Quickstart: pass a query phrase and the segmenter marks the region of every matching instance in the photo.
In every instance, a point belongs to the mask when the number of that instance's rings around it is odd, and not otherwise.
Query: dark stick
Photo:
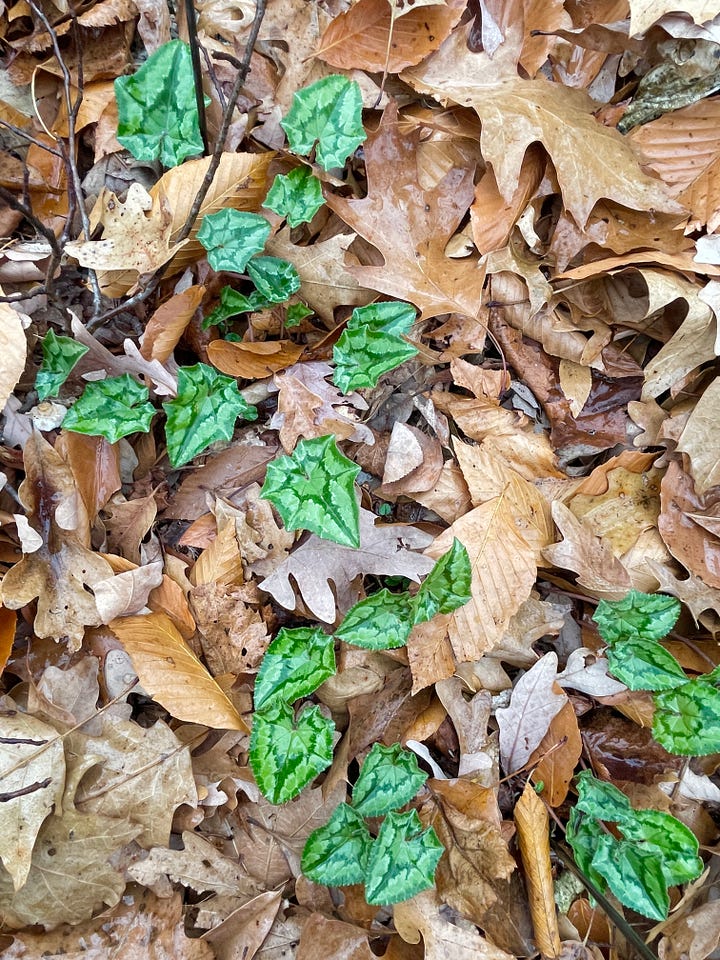
[[[185,0],[185,10],[194,81],[195,93],[198,115],[198,121],[204,147],[204,155],[208,155],[209,151],[205,107],[202,82],[202,75],[200,57],[200,49],[197,31],[196,13],[193,0]]]

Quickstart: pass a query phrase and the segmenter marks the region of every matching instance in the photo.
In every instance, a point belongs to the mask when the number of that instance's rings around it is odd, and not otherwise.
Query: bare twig
[[[54,148],[49,146],[36,138],[23,129],[12,124],[0,118],[0,126],[8,130],[17,136],[20,137],[55,156],[62,159],[62,153]]]
[[[235,82],[224,109],[221,126],[208,168],[185,222],[175,239],[176,244],[187,238],[192,230],[220,164],[225,143],[232,120],[233,112],[249,70],[252,53],[260,30],[266,7],[266,0],[257,0],[255,16]],[[92,332],[104,324],[107,320],[148,299],[158,286],[171,261],[167,262],[156,273],[143,290],[116,307],[98,316],[94,316],[87,324],[87,329]]]
[[[200,46],[197,31],[197,24],[194,0],[185,0],[184,4],[194,81],[195,94],[199,127],[204,147],[204,156],[209,153],[207,133],[207,127],[200,58]]]
[[[29,205],[21,200],[10,191],[0,185],[0,198],[10,207],[23,215],[38,233],[46,239],[50,246],[53,254],[54,259],[56,256],[58,263],[61,256],[61,249],[53,231],[48,228],[42,222],[33,212]]]

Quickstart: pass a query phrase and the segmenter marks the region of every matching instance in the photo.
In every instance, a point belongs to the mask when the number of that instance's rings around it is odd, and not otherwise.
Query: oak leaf
[[[67,638],[71,650],[79,649],[85,626],[98,626],[102,620],[91,592],[85,588],[112,576],[112,570],[107,561],[87,548],[87,518],[83,510],[83,519],[73,516],[68,523],[68,506],[79,501],[70,469],[51,445],[36,431],[27,442],[24,451],[26,478],[21,485],[19,493],[32,528],[42,539],[42,546],[35,552],[27,554],[6,573],[2,583],[3,604],[10,609],[19,609],[37,598],[38,602],[34,625],[36,636],[57,639]]]
[[[485,272],[475,259],[448,259],[444,249],[474,199],[473,170],[471,165],[453,167],[432,190],[420,187],[417,150],[420,136],[419,128],[404,136],[399,130],[396,104],[386,109],[377,131],[369,136],[364,146],[368,181],[368,196],[362,199],[349,200],[333,195],[327,197],[328,206],[354,230],[379,249],[385,260],[384,267],[362,266],[349,269],[362,284],[402,300],[408,300],[420,308],[422,319],[455,312],[475,317],[480,309]]]
[[[604,196],[632,209],[682,213],[682,208],[666,194],[661,183],[644,174],[630,146],[617,131],[601,125],[593,116],[594,103],[586,92],[541,78],[526,80],[518,77],[510,50],[492,59],[468,49],[469,25],[455,30],[440,48],[420,65],[406,70],[402,76],[417,91],[475,109],[482,122],[481,146],[484,157],[492,166],[501,194],[510,202],[517,186],[526,149],[535,141],[543,143],[551,156],[565,204],[579,225],[584,226],[595,203]]]

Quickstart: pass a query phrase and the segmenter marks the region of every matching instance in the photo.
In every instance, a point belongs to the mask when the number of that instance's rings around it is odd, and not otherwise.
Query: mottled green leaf
[[[720,690],[705,680],[698,678],[674,689],[656,694],[653,727],[653,736],[669,753],[686,756],[697,756],[720,752]]]
[[[376,386],[381,375],[395,368],[418,353],[418,349],[402,338],[411,329],[417,312],[410,304],[395,301],[370,304],[355,309],[348,324],[333,349],[333,359],[336,365],[333,377],[335,385],[345,394],[359,388]]]
[[[423,582],[415,598],[415,612],[414,623],[420,623],[430,620],[439,613],[450,613],[471,600],[470,588],[472,572],[469,558],[466,547],[455,537],[449,551],[439,558],[433,569]]]
[[[427,779],[427,775],[419,769],[415,754],[405,750],[398,743],[387,747],[379,743],[375,743],[366,758],[354,787],[352,797],[352,806],[362,815],[368,817],[381,816],[406,804],[414,797]]]
[[[230,318],[239,314],[260,310],[270,305],[268,301],[257,291],[252,291],[247,297],[227,285],[221,290],[219,304],[203,320],[202,326],[204,330],[223,322]]]
[[[274,504],[288,530],[307,529],[322,537],[350,547],[359,547],[359,511],[354,482],[360,470],[359,466],[344,456],[338,449],[333,435],[298,442],[292,455],[280,457],[268,464],[265,482],[260,495]]]
[[[324,203],[321,181],[305,166],[293,169],[288,175],[278,174],[275,178],[263,205],[286,219],[289,227],[295,227],[312,219]]]
[[[382,824],[378,836],[371,848],[367,866],[365,898],[369,904],[390,904],[406,900],[423,890],[433,886],[435,870],[444,849],[434,830],[430,828],[424,830],[416,810],[404,813],[389,813]]]
[[[620,831],[627,840],[642,841],[646,847],[654,848],[661,858],[661,866],[665,882],[668,887],[694,880],[704,869],[703,861],[698,856],[699,844],[697,838],[687,826],[668,813],[650,809],[634,811],[633,817],[620,824]]]
[[[590,816],[610,822],[620,822],[633,815],[634,811],[629,799],[617,788],[608,782],[597,780],[588,769],[578,774],[576,778],[576,783],[578,791],[577,809]]]
[[[247,273],[251,280],[255,283],[258,293],[270,303],[280,303],[285,301],[300,289],[301,283],[297,270],[291,263],[284,259],[273,257],[255,257],[247,263]]]
[[[630,690],[647,690],[656,691],[672,689],[686,682],[687,678],[677,659],[657,642],[637,639],[619,640],[609,646],[607,652],[610,673],[627,685]]]
[[[661,863],[661,857],[657,852],[630,841],[620,841],[610,838],[612,842],[605,842],[599,845],[593,858],[593,867],[606,881],[613,893],[622,903],[645,916],[655,920],[662,920],[667,917],[669,906],[669,899]]]
[[[700,678],[711,684],[716,684],[720,683],[720,665],[718,665],[708,674],[704,675]]]
[[[270,225],[265,218],[257,214],[226,207],[216,213],[206,215],[203,219],[197,238],[206,250],[209,264],[216,271],[244,272],[251,257],[262,251],[270,233]]]
[[[173,467],[177,467],[190,461],[212,443],[219,440],[231,440],[236,420],[241,416],[247,420],[257,420],[257,409],[246,402],[239,392],[236,381],[232,378],[221,374],[206,364],[199,363],[193,366],[178,368],[178,393],[176,398],[162,405],[167,415],[166,434],[168,456]]]
[[[326,825],[312,832],[307,840],[302,854],[301,865],[303,873],[314,882],[331,886],[340,886],[360,883],[364,881],[369,854],[373,841],[363,817],[344,802],[336,808]]]
[[[348,643],[368,649],[381,650],[397,648],[405,644],[413,626],[413,603],[408,593],[393,594],[386,588],[367,597],[350,608],[339,627],[335,632],[335,636]]]
[[[264,656],[255,681],[254,694],[255,710],[264,709],[277,701],[291,702],[310,694],[326,680],[334,674],[336,669],[333,637],[324,633],[320,628],[302,628],[281,628],[277,636],[269,646]]]
[[[317,141],[316,160],[326,170],[343,166],[347,158],[367,138],[362,123],[362,97],[359,85],[341,75],[330,75],[295,93],[291,109],[281,124],[287,135],[291,150],[299,154],[309,155]]]
[[[250,765],[257,784],[264,796],[273,804],[282,804],[297,796],[306,785],[331,764],[334,723],[322,715],[317,706],[305,707],[296,720],[291,705],[276,700],[270,707],[254,713],[249,752]]]
[[[88,352],[88,348],[69,337],[57,336],[51,328],[43,338],[42,345],[43,360],[35,381],[35,388],[40,402],[51,396],[56,396],[60,388],[65,382],[71,371],[80,358]]]
[[[679,602],[676,598],[660,594],[652,595],[632,590],[621,601],[609,601],[601,600],[593,617],[598,626],[599,633],[608,644],[627,639],[659,640],[665,637],[673,627],[679,616],[681,608]]]
[[[127,374],[121,376],[89,383],[80,397],[68,411],[63,422],[63,427],[68,430],[87,435],[104,436],[111,444],[132,433],[149,431],[151,422],[156,410],[148,400],[149,390]]]
[[[290,329],[299,325],[303,319],[313,315],[313,311],[304,303],[301,301],[289,305],[286,309],[286,315],[285,326]]]
[[[199,127],[197,105],[189,45],[179,40],[174,40],[159,47],[133,75],[120,77],[114,81],[115,93],[118,109],[118,141],[140,161],[150,162],[158,159],[166,167],[178,166],[185,158],[203,153],[204,147]]]
[[[614,839],[595,818],[584,815],[574,806],[570,812],[566,833],[566,839],[572,849],[574,858],[579,868],[591,882],[597,886],[600,892],[604,893],[607,888],[607,884],[603,876],[596,871],[593,866],[593,859],[600,846],[604,844],[610,844]]]

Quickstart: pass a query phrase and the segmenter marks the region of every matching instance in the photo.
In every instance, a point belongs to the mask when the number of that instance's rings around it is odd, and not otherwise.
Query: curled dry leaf
[[[549,817],[545,806],[528,781],[522,795],[515,806],[514,817],[518,832],[518,841],[529,891],[530,906],[537,946],[543,958],[557,958],[562,954],[555,903],[549,840]]]
[[[248,731],[247,725],[232,705],[228,698],[189,648],[172,622],[165,614],[152,613],[144,616],[129,617],[112,621],[110,627],[128,652],[141,683],[150,696],[156,699],[176,718],[216,728]]]

